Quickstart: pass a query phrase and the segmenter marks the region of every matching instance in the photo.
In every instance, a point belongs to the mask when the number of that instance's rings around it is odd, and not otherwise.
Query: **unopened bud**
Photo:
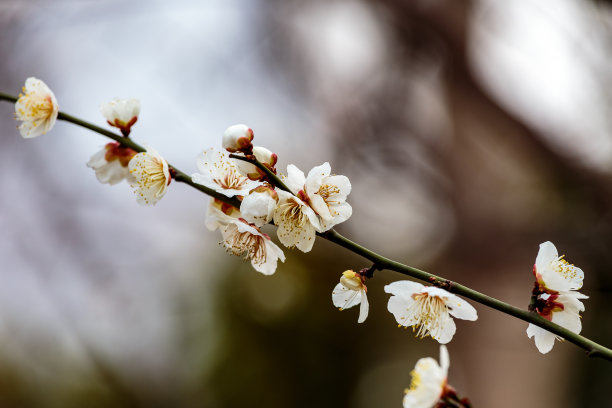
[[[139,99],[132,98],[130,99],[115,99],[100,106],[100,111],[106,119],[109,125],[119,128],[122,133],[126,138],[129,135],[131,128],[137,121],[140,110],[140,103]]]
[[[253,154],[258,161],[269,166],[266,167],[274,167],[276,164],[278,159],[277,155],[266,148],[261,146],[255,146],[253,149]]]
[[[277,204],[278,196],[277,192],[271,187],[266,185],[262,185],[252,190],[242,201],[240,209],[243,218],[259,227],[270,222],[273,217],[274,210]]]
[[[222,140],[222,147],[231,153],[242,152],[246,154],[250,154],[252,149],[252,141],[254,137],[253,131],[247,126],[243,124],[229,126],[224,132]]]
[[[361,277],[356,274],[353,270],[348,270],[344,272],[343,271],[343,275],[340,280],[340,283],[348,289],[356,291],[360,291],[363,287],[363,283]]]

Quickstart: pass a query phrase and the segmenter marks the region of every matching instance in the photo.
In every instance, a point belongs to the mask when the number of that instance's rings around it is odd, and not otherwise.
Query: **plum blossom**
[[[261,183],[251,180],[240,172],[235,160],[230,158],[228,152],[215,150],[213,147],[202,152],[197,158],[197,166],[199,172],[192,175],[192,179],[194,183],[201,184],[222,194],[228,197],[239,196],[246,196],[253,189],[262,184]]]
[[[442,344],[447,344],[455,334],[456,327],[451,315],[460,319],[475,321],[477,317],[477,312],[471,305],[457,296],[441,288],[435,287],[427,287],[419,283],[410,281],[397,281],[385,286],[385,292],[392,294],[388,304],[388,309],[394,316],[400,326],[412,326],[418,337],[430,336]]]
[[[125,179],[131,182],[134,181],[128,169],[128,165],[133,156],[136,155],[136,151],[126,147],[122,147],[118,142],[111,142],[106,145],[99,151],[91,157],[86,165],[94,170],[97,178],[100,183],[113,185],[118,183]]]
[[[358,320],[358,323],[362,323],[366,320],[369,310],[369,304],[367,298],[367,288],[365,284],[365,277],[361,274],[357,273],[352,270],[348,270],[343,273],[339,283],[335,287],[332,292],[332,299],[334,306],[339,308],[341,310],[347,309],[360,304],[360,312]]]
[[[318,217],[312,208],[299,198],[290,193],[282,190],[277,191],[279,198],[278,203],[274,211],[273,218],[274,222],[277,226],[277,234],[281,243],[289,248],[296,247],[303,252],[309,252],[313,247],[317,231],[320,231],[320,223]]]
[[[249,153],[252,148],[252,144],[251,143],[254,137],[253,131],[247,125],[241,124],[236,124],[227,128],[224,133],[222,139],[222,147],[229,152],[233,153],[240,151]]]
[[[533,270],[536,280],[533,291],[532,302],[529,309],[536,312],[544,318],[562,326],[575,333],[580,333],[582,327],[579,313],[585,310],[584,306],[580,299],[587,299],[587,296],[576,291],[582,287],[584,275],[582,270],[568,263],[563,256],[559,256],[556,247],[548,241],[541,244]],[[544,354],[549,352],[553,347],[555,339],[562,339],[554,334],[533,324],[528,324],[527,333],[529,338],[534,337],[535,343],[539,351]]]
[[[405,395],[403,401],[403,408],[431,408],[435,407],[444,394],[447,386],[447,378],[450,361],[448,352],[445,346],[441,344],[440,349],[440,364],[434,359],[430,357],[421,358],[417,362],[411,374],[412,376],[410,388],[405,391]]]
[[[226,226],[231,222],[241,217],[239,209],[218,199],[211,197],[207,211],[206,220],[206,226],[210,231],[214,231],[222,227]]]
[[[327,161],[325,163],[312,169],[308,174],[305,181],[305,191],[310,201],[310,205],[321,218],[322,231],[326,231],[330,229],[334,226],[347,220],[352,214],[352,207],[345,201],[351,190],[351,184],[348,178],[342,175],[330,175],[332,169]]]
[[[250,223],[252,223],[259,227],[263,226],[271,221],[278,201],[278,194],[273,187],[267,184],[256,187],[241,201],[240,212],[242,213],[242,217]]]
[[[139,99],[133,98],[128,99],[115,99],[109,102],[100,105],[100,110],[110,126],[117,127],[125,137],[129,136],[132,127],[137,121],[140,110],[140,103]]]
[[[321,232],[327,231],[336,225],[347,220],[352,214],[352,207],[345,201],[351,190],[351,186],[350,182],[346,176],[338,175],[330,175],[331,171],[331,166],[327,162],[319,166],[314,167],[305,178],[303,172],[293,165],[289,165],[287,169],[288,175],[284,181],[288,188],[310,206],[320,218]]]
[[[131,185],[136,191],[138,204],[146,205],[155,205],[165,194],[168,186],[172,180],[168,164],[164,158],[156,151],[152,148],[148,147],[146,152],[136,154],[129,162],[129,170],[135,181]]]
[[[285,258],[284,254],[280,248],[271,241],[270,237],[262,232],[254,224],[250,224],[245,220],[241,218],[230,221],[228,225],[221,228],[223,243],[228,251],[235,255],[240,256],[244,254],[245,259],[250,259],[252,265],[255,270],[269,276],[274,273],[277,267],[278,258],[284,263]]]
[[[29,77],[26,81],[21,93],[15,104],[15,115],[16,119],[23,122],[18,127],[20,133],[23,138],[33,138],[41,135],[49,131],[54,125],[58,116],[59,108],[57,101],[54,94],[43,81],[33,77]]]

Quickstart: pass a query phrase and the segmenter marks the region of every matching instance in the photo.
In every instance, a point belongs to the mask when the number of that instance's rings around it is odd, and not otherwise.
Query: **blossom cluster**
[[[211,198],[207,215],[207,227],[212,230],[220,229],[224,245],[231,254],[243,255],[250,260],[255,270],[268,275],[275,272],[278,259],[285,261],[283,252],[261,228],[272,221],[277,227],[277,238],[287,248],[297,248],[306,253],[312,249],[317,233],[325,232],[352,216],[352,207],[345,201],[352,187],[346,176],[331,174],[330,163],[325,163],[312,169],[307,176],[294,165],[287,166],[287,175],[281,177],[287,189],[277,187],[271,178],[276,177],[277,156],[265,147],[253,146],[254,132],[244,124],[232,125],[225,131],[222,139],[225,150],[210,148],[202,152],[197,159],[197,173],[192,174],[192,181],[228,198],[235,197],[241,202],[238,208]],[[253,164],[254,158],[264,169]]]
[[[208,148],[198,155],[196,161],[197,172],[191,176],[191,181],[213,196],[207,206],[206,227],[212,231],[220,230],[222,244],[229,253],[248,259],[255,270],[265,275],[275,274],[279,260],[284,263],[285,256],[282,250],[263,229],[268,224],[275,224],[278,241],[286,247],[308,252],[313,248],[317,233],[324,233],[352,216],[352,208],[347,199],[351,191],[351,183],[346,176],[333,174],[328,162],[314,167],[306,174],[292,163],[287,166],[285,175],[277,175],[278,156],[265,147],[253,145],[254,131],[246,125],[238,124],[227,128],[222,137],[222,149]],[[387,306],[400,327],[411,327],[418,338],[431,337],[440,343],[440,364],[430,358],[419,359],[412,373],[412,383],[404,398],[404,407],[435,407],[443,400],[455,401],[452,406],[469,406],[468,400],[459,400],[454,391],[447,383],[449,359],[445,345],[451,341],[456,331],[455,318],[472,321],[478,318],[476,309],[466,301],[442,287],[426,286],[416,282],[404,280],[390,283],[383,288],[390,296]],[[529,310],[543,318],[575,333],[581,332],[580,312],[585,310],[581,300],[589,298],[578,291],[582,286],[584,274],[581,269],[567,262],[550,241],[541,245],[533,269],[535,281]],[[113,185],[125,180],[131,185],[141,205],[155,205],[164,195],[177,171],[151,146],[140,152],[126,146],[138,146],[128,143],[110,142],[87,161],[100,183]],[[46,134],[54,125],[60,113],[55,96],[45,83],[35,78],[28,78],[15,106],[15,117],[22,122],[18,128],[24,139]],[[346,270],[332,291],[332,303],[341,310],[360,305],[358,323],[365,322],[369,312],[366,281],[373,276],[375,266],[357,271]],[[113,100],[100,106],[100,110],[109,125],[119,129],[124,138],[128,138],[140,112],[140,101],[134,98]],[[549,353],[558,336],[534,324],[529,324],[527,331],[541,353]]]

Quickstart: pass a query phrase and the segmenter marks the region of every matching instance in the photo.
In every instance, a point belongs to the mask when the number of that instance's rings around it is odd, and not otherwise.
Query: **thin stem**
[[[143,152],[147,149],[139,145],[129,138],[122,136],[90,123],[79,119],[60,111],[58,114],[58,119],[72,123],[88,129],[103,135],[114,140],[122,145],[122,146],[130,148],[138,152]]]
[[[248,157],[240,155],[234,154],[229,154],[230,158],[232,158],[243,161],[248,162],[254,165],[266,173],[266,175],[271,182],[277,187],[287,192],[292,193],[288,187],[284,183],[281,179],[262,163],[260,162],[253,156]]]
[[[15,103],[18,99],[19,98],[8,94],[7,94],[0,92],[0,100],[4,100]]]
[[[612,361],[612,350],[605,347],[541,317],[536,313],[521,309],[494,298],[481,293],[458,283],[447,280],[419,269],[402,264],[384,257],[348,239],[332,229],[319,235],[324,238],[341,246],[371,261],[380,269],[389,269],[443,288],[451,292],[465,297],[469,299],[543,328],[569,341],[584,349],[590,357],[600,357]]]
[[[399,263],[376,253],[348,239],[332,229],[317,235],[343,247],[348,250],[373,262],[376,269],[380,270],[385,269],[392,270],[443,288],[451,292],[462,296],[545,329],[584,349],[589,357],[598,357],[612,361],[612,350],[590,340],[541,317],[536,313],[521,309],[479,292],[458,283],[450,281],[422,270]],[[120,136],[97,126],[60,112],[58,118],[86,128],[110,138],[125,146],[141,152],[146,150],[135,143],[131,139]],[[240,201],[235,198],[230,198],[204,186],[194,183],[189,176],[171,165],[175,180],[187,184],[204,193],[236,207],[240,207]],[[273,183],[278,187],[286,191],[291,192],[281,179],[254,158],[235,155],[230,155],[230,157],[252,163],[265,172]],[[17,98],[0,92],[0,100],[15,102]]]

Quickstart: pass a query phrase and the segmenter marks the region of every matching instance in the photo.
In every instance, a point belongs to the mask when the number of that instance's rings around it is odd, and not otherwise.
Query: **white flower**
[[[534,267],[534,273],[538,282],[542,284],[545,288],[556,291],[561,291],[578,290],[583,286],[584,272],[580,269],[568,263],[563,256],[559,257],[556,247],[549,241],[541,243]]]
[[[259,227],[260,227],[268,223],[272,220],[274,211],[276,207],[278,199],[278,194],[270,185],[261,185],[250,192],[241,202],[240,211],[242,213],[242,217],[250,223],[252,223]]]
[[[536,280],[532,301],[530,308],[544,318],[566,328],[575,333],[580,333],[582,327],[579,313],[585,310],[584,305],[579,299],[585,299],[589,297],[576,291],[582,287],[584,275],[582,270],[568,263],[563,256],[559,257],[556,247],[549,241],[541,244],[533,270]],[[547,353],[552,349],[555,339],[562,339],[554,334],[533,324],[528,324],[527,333],[529,338],[534,337],[537,348],[543,354]]]
[[[253,131],[247,125],[241,124],[229,126],[224,132],[222,140],[222,147],[232,153],[239,151],[248,150],[253,147],[251,143],[254,137]]]
[[[442,344],[448,343],[454,335],[456,328],[454,321],[451,316],[461,319],[473,321],[477,319],[477,312],[471,305],[457,296],[443,289],[436,287],[427,287],[419,283],[410,281],[397,281],[385,286],[385,292],[392,294],[388,304],[388,309],[394,316],[400,326],[411,326],[417,330],[417,336],[423,337],[430,336]]]
[[[129,171],[136,181],[131,185],[136,191],[138,203],[145,205],[154,205],[163,197],[166,192],[167,187],[171,181],[171,177],[168,163],[153,149],[148,147],[146,152],[142,152],[135,155],[129,163]]]
[[[333,290],[332,295],[333,304],[341,310],[347,309],[359,304],[361,305],[358,323],[363,323],[366,319],[368,314],[369,308],[367,297],[367,289],[362,276],[351,270],[346,270],[340,280]]]
[[[237,208],[218,199],[211,197],[207,211],[206,222],[206,226],[210,231],[214,231],[222,227],[226,226],[231,222],[241,217],[240,211]]]
[[[288,173],[285,183],[293,193],[299,196],[312,207],[321,219],[321,232],[329,230],[334,226],[347,220],[352,214],[352,207],[345,201],[351,190],[351,186],[350,182],[346,176],[338,175],[330,175],[331,171],[330,165],[327,162],[319,166],[314,167],[305,178],[303,172],[293,165],[289,165],[287,169]]]
[[[351,186],[349,179],[345,176],[341,175],[330,175],[331,171],[329,163],[325,163],[312,169],[308,174],[305,181],[305,191],[310,201],[310,205],[321,218],[322,231],[326,231],[338,224],[347,220],[352,214],[352,207],[346,201],[347,196],[350,194]]]
[[[440,349],[440,364],[434,359],[430,357],[422,358],[418,360],[413,371],[411,372],[412,378],[410,388],[405,391],[406,393],[403,400],[403,408],[434,408],[444,393],[447,383],[448,368],[450,363],[448,352],[445,346],[441,344]]]
[[[27,138],[31,138],[39,136],[49,131],[55,124],[59,111],[59,107],[56,99],[53,93],[43,81],[33,77],[29,77],[26,81],[18,100],[15,105],[15,113],[16,119],[23,122],[18,128],[22,137]]]
[[[129,135],[132,125],[136,123],[140,110],[140,103],[139,99],[132,98],[130,99],[115,99],[109,102],[100,105],[100,111],[107,121],[111,126],[119,128],[123,135],[127,137]]]
[[[221,232],[223,237],[223,243],[228,250],[233,254],[239,256],[244,254],[246,259],[251,259],[251,264],[255,270],[269,276],[274,273],[277,267],[277,262],[279,258],[284,263],[285,257],[281,249],[275,244],[271,240],[269,236],[263,233],[254,225],[247,222],[242,218],[237,220],[233,220],[226,226],[221,228]]]
[[[297,197],[283,190],[278,190],[279,201],[274,211],[273,218],[274,222],[277,226],[277,234],[281,243],[289,248],[296,247],[304,252],[309,252],[313,247],[316,236],[316,232],[320,230],[320,225],[318,217],[312,209],[305,203]]]
[[[91,157],[86,165],[94,170],[97,178],[100,183],[114,185],[127,178],[130,183],[134,181],[128,169],[128,165],[132,157],[136,155],[136,151],[129,148],[123,147],[118,142],[111,142]]]
[[[246,196],[253,189],[262,184],[261,183],[251,180],[240,172],[235,160],[229,158],[229,153],[225,151],[217,151],[213,148],[209,148],[197,157],[197,165],[199,173],[192,174],[192,179],[194,183],[200,184],[212,189],[228,197],[238,196]]]

